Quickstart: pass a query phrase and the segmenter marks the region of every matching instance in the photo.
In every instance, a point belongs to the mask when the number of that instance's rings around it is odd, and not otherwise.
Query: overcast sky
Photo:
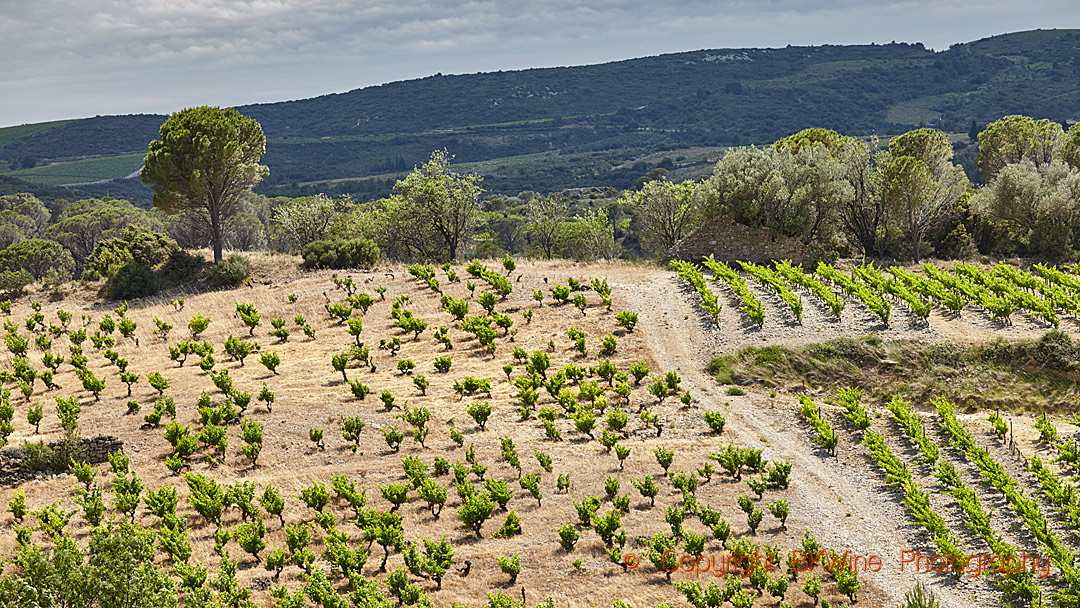
[[[433,75],[594,63],[663,53],[716,48],[865,43],[920,42],[934,49],[1001,33],[1035,28],[1080,27],[1080,3],[1075,0],[686,0],[444,0],[437,2],[410,0],[0,0],[0,126],[107,114],[168,113],[194,105],[229,106],[309,97],[387,82]]]

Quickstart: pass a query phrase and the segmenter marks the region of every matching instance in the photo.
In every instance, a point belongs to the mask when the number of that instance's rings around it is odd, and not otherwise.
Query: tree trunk
[[[217,201],[211,201],[209,209],[212,231],[212,243],[214,254],[214,263],[222,261],[222,230],[219,205]]]

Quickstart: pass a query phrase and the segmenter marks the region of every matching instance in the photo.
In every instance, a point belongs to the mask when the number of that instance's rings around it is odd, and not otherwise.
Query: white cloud
[[[448,0],[440,2],[417,0],[113,0],[0,0],[0,56],[5,60],[0,76],[0,125],[107,113],[166,112],[196,104],[232,105],[306,97],[423,75],[590,63],[695,49],[905,41],[920,41],[933,48],[1009,31],[1080,22],[1080,6],[1070,0],[988,1],[883,0],[872,4],[861,0],[730,0],[723,2],[660,0],[595,0],[585,5],[577,0]]]

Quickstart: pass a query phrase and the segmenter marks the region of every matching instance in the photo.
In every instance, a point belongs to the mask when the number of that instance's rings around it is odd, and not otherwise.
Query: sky
[[[1080,27],[1080,3],[1075,0],[690,0],[443,0],[436,2],[409,0],[0,0],[0,126],[109,114],[168,113],[196,105],[230,106],[305,98],[424,76],[586,64],[700,49],[802,45],[920,42],[934,49],[998,34],[1037,28]]]

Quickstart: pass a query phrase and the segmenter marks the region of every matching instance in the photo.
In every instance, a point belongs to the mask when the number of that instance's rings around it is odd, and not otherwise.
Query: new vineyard
[[[743,304],[741,308],[751,320],[761,326],[764,321],[764,312],[763,305],[750,290],[745,281],[738,273],[723,262],[717,262],[711,254],[703,260],[703,264],[714,274],[715,280],[721,281],[728,285],[740,298]]]
[[[880,319],[882,323],[887,325],[891,309],[891,305],[861,282],[850,276],[838,271],[830,265],[820,261],[815,272],[823,278],[831,282],[844,291],[862,301]]]
[[[785,260],[776,263],[776,271],[792,284],[801,286],[807,289],[825,303],[834,315],[839,319],[844,308],[844,300],[818,280],[811,274],[805,273],[801,267],[792,266],[789,261]]]
[[[718,323],[718,318],[721,308],[716,296],[707,285],[705,280],[697,266],[688,262],[677,260],[672,260],[671,265],[673,269],[677,272],[679,276],[688,282],[696,289],[702,300],[701,305],[714,321],[714,323]]]
[[[745,271],[760,283],[771,288],[791,310],[797,321],[801,324],[803,308],[802,302],[780,275],[767,267],[748,262],[743,261],[739,263]]]

